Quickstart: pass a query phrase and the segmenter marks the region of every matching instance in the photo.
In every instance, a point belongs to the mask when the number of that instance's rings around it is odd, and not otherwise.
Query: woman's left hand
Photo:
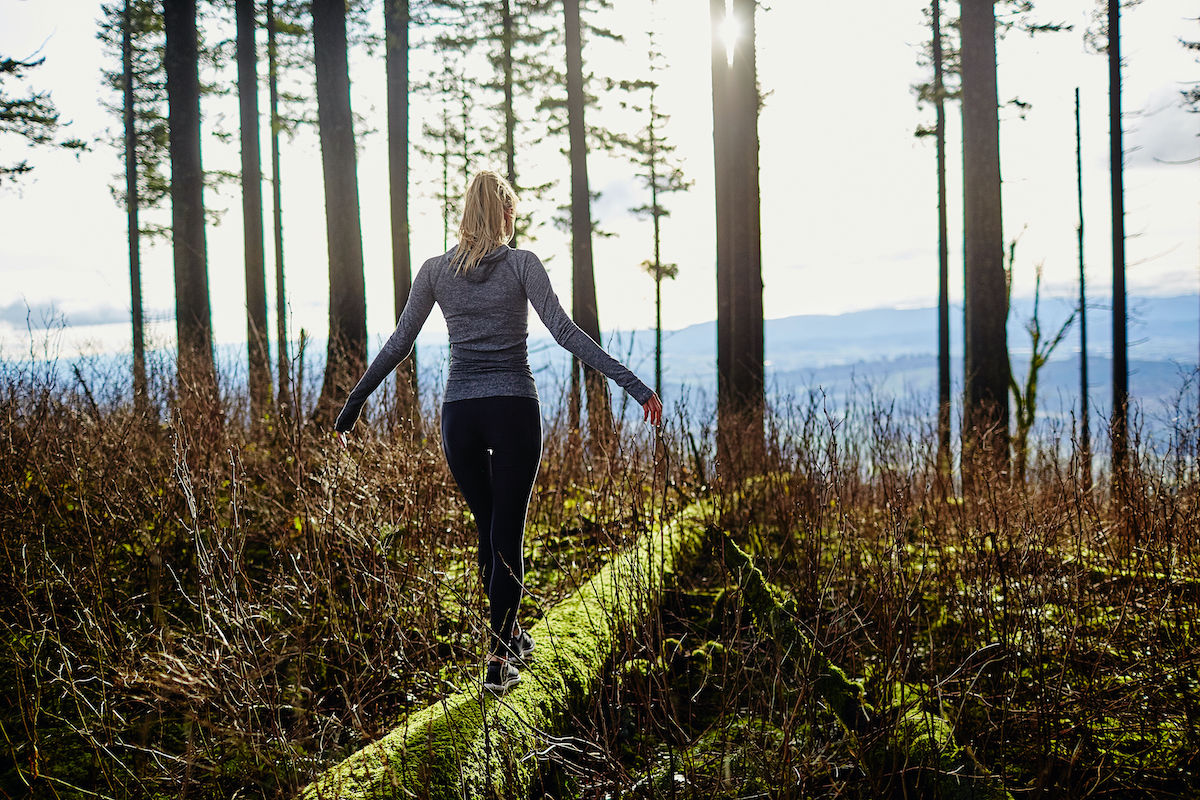
[[[643,404],[644,416],[644,420],[648,421],[653,425],[657,427],[661,424],[663,406],[660,399],[657,394],[653,394],[652,397]]]

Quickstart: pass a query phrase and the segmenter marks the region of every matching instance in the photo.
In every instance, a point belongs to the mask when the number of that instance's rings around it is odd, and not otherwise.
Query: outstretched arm
[[[654,392],[625,366],[615,359],[578,327],[564,311],[551,285],[545,268],[533,254],[528,253],[521,276],[528,297],[535,310],[558,344],[568,350],[585,363],[612,379],[646,408],[652,399],[657,400]],[[661,403],[658,403],[658,415],[661,419]],[[647,408],[645,418],[650,419],[651,412]]]
[[[335,423],[335,429],[344,444],[341,434],[351,429],[358,418],[366,400],[393,369],[412,352],[416,337],[431,311],[434,301],[431,283],[429,261],[422,268],[413,284],[408,300],[395,330],[350,394]]]

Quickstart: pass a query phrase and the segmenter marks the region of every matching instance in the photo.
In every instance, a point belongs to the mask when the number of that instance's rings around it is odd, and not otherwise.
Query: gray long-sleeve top
[[[396,328],[351,393],[334,426],[340,432],[351,430],[367,398],[393,369],[412,352],[415,339],[436,301],[442,309],[447,325],[452,354],[443,402],[494,396],[539,397],[528,361],[528,308],[531,303],[557,343],[613,380],[642,405],[650,399],[654,392],[580,329],[564,311],[550,283],[545,267],[533,253],[500,245],[471,270],[459,275],[451,264],[457,248],[423,263]]]

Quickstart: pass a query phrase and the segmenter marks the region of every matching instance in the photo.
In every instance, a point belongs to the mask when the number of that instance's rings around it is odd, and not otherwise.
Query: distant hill
[[[916,407],[931,407],[936,391],[936,308],[878,309],[835,315],[800,315],[765,322],[765,355],[768,392],[778,399],[819,390],[836,406],[852,395],[860,397],[867,391],[916,401]],[[1200,296],[1134,297],[1129,299],[1130,393],[1148,416],[1165,414],[1188,379],[1194,406],[1197,357],[1200,352]],[[712,413],[716,388],[716,323],[711,321],[664,333],[664,398],[669,405],[686,395],[690,410],[701,415]],[[1078,400],[1079,327],[1077,322],[1042,373],[1039,405],[1043,416],[1070,415]],[[1088,310],[1090,397],[1098,415],[1106,412],[1110,397],[1111,314],[1105,297]],[[544,401],[552,407],[564,396],[568,373],[568,355],[546,336],[530,340],[530,358]],[[650,384],[654,382],[653,330],[617,331],[605,337],[605,346]],[[421,382],[428,403],[439,400],[448,353],[444,339],[422,336],[419,346]],[[1023,327],[1031,312],[1031,301],[1017,299],[1007,328],[1014,369],[1022,376],[1028,364],[1029,336]],[[224,380],[235,386],[245,379],[245,344],[224,344],[217,349]],[[952,378],[959,392],[962,381],[962,306],[951,309]],[[305,372],[309,393],[319,391],[325,341],[310,340],[307,350]],[[1052,298],[1042,302],[1043,334],[1050,337],[1071,311],[1068,302]],[[111,376],[124,369],[128,354],[93,357],[85,372]],[[57,365],[63,377],[72,380],[66,359]]]
[[[936,308],[878,309],[835,315],[802,315],[765,321],[765,355],[769,390],[778,397],[820,388],[839,403],[856,387],[859,393],[868,386],[896,396],[936,394]],[[1149,414],[1171,402],[1184,382],[1184,376],[1194,373],[1200,351],[1200,296],[1130,298],[1129,348],[1131,392]],[[710,404],[716,388],[715,320],[664,333],[664,392],[669,402],[686,390],[693,401]],[[1041,409],[1066,413],[1078,402],[1079,325],[1077,320],[1040,376]],[[1101,298],[1088,312],[1090,398],[1098,414],[1106,410],[1110,397],[1111,315],[1108,298]],[[648,382],[653,382],[653,330],[614,333],[606,338],[605,345]],[[560,387],[567,373],[566,355],[550,339],[531,340],[531,363],[538,372],[544,395],[551,386]],[[1008,328],[1009,346],[1015,370],[1023,376],[1028,363],[1030,337],[1024,327],[1032,311],[1032,300],[1016,299]],[[961,305],[951,308],[952,380],[961,387],[963,358]],[[1043,299],[1040,310],[1044,338],[1053,335],[1072,310],[1064,300]]]
[[[857,362],[887,360],[916,355],[936,355],[937,308],[879,309],[835,315],[802,315],[765,321],[766,358],[774,370],[810,369]],[[1130,320],[1128,332],[1131,359],[1196,362],[1200,349],[1200,297],[1129,298]],[[716,322],[707,322],[664,334],[666,352],[688,361],[698,356],[709,362],[715,355]],[[1111,355],[1111,315],[1108,298],[1088,309],[1089,354]],[[1015,357],[1029,352],[1029,337],[1023,326],[1032,314],[1032,300],[1015,299],[1008,327],[1009,348]],[[1063,300],[1043,300],[1040,311],[1044,335],[1054,333],[1072,310]],[[951,356],[961,358],[963,309],[960,304],[951,308]],[[1077,321],[1055,356],[1060,360],[1079,350],[1079,326]]]

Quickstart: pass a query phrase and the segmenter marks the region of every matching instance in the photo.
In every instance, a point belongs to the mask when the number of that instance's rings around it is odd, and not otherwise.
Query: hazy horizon
[[[766,97],[759,123],[765,317],[933,305],[938,294],[935,159],[932,142],[912,134],[933,121],[933,108],[918,108],[911,86],[929,79],[929,67],[918,63],[928,2],[873,3],[860,1],[840,4],[775,4],[757,15],[758,76]],[[1071,296],[1076,278],[1074,89],[1081,89],[1088,280],[1099,292],[1111,278],[1107,148],[1107,63],[1082,44],[1091,6],[1073,0],[1041,0],[1037,20],[1072,23],[1074,31],[1031,37],[1012,31],[998,42],[1005,241],[1019,238],[1014,292],[1029,295],[1037,263],[1045,264],[1044,294]],[[1198,119],[1177,104],[1180,89],[1200,77],[1200,66],[1178,40],[1196,38],[1193,7],[1181,0],[1160,0],[1123,12],[1129,292],[1188,293],[1197,288],[1200,188],[1193,167],[1167,164],[1196,156]],[[30,178],[0,193],[0,213],[8,234],[0,240],[0,308],[53,303],[75,318],[114,319],[130,308],[125,216],[108,191],[121,169],[120,152],[106,143],[77,159],[67,152],[29,148]],[[664,133],[677,150],[693,189],[665,199],[672,216],[663,220],[663,259],[680,265],[679,278],[663,284],[663,324],[674,331],[716,316],[708,7],[688,0],[661,0],[654,4],[620,0],[595,20],[626,35],[626,43],[591,41],[584,56],[598,76],[633,77],[645,71],[646,28],[656,26],[667,69],[657,73],[660,109],[672,117]],[[46,58],[20,85],[50,91],[73,135],[92,140],[117,124],[100,106],[102,54],[95,36],[99,2],[79,0],[53,4],[0,0],[0,53]],[[643,329],[652,325],[654,286],[639,264],[650,255],[651,226],[628,211],[646,200],[627,161],[594,151],[588,161],[598,225],[616,236],[594,239],[601,330]],[[328,284],[319,151],[314,130],[305,127],[283,145],[284,235],[292,339],[302,327],[318,337],[327,325]],[[382,337],[393,325],[382,56],[356,48],[351,57],[353,104],[372,130],[357,129],[369,335]],[[217,343],[245,341],[245,313],[240,192],[234,186],[205,192],[206,201],[224,220],[207,230],[214,336]],[[525,200],[542,221],[532,247],[546,262],[559,297],[570,298],[569,236],[548,223],[566,194],[568,168],[558,138],[523,151],[517,165],[530,182],[555,181],[546,200]],[[413,265],[442,250],[441,209],[432,197],[441,170],[413,151],[411,215]],[[961,303],[961,161],[957,106],[947,107],[951,295]],[[236,97],[204,99],[204,162],[207,170],[239,169],[238,143],[215,137],[236,124]],[[143,248],[144,305],[155,316],[174,306],[171,248],[160,244]],[[642,123],[618,106],[622,97],[603,93],[588,120],[626,131]],[[438,99],[414,93],[410,136],[418,143],[422,121],[439,111]],[[433,51],[416,49],[410,70],[415,81],[441,66]],[[120,347],[129,333],[116,327],[93,330],[103,347]],[[846,37],[824,35],[841,28],[856,19],[851,41],[860,58],[845,59]],[[215,10],[206,22],[214,38],[230,32]],[[233,69],[206,70],[204,80],[232,81]],[[146,223],[170,219],[167,208],[144,214]],[[4,139],[6,157],[26,157]],[[796,80],[797,75],[834,75],[822,80]]]

